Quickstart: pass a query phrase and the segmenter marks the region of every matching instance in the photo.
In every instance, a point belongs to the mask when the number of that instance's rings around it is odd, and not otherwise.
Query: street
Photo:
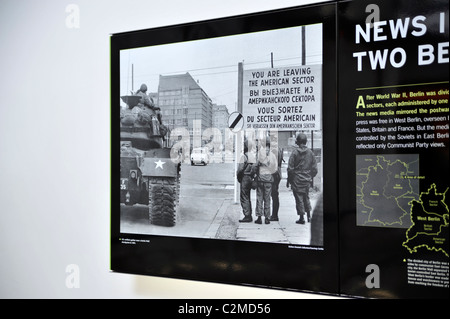
[[[164,227],[151,225],[148,221],[148,207],[143,205],[125,206],[121,206],[121,232],[126,233],[152,234],[161,235],[191,237],[205,237],[209,227],[224,204],[232,204],[234,196],[234,163],[211,163],[205,166],[201,165],[192,166],[189,164],[182,164],[181,170],[180,189],[180,198],[176,226],[174,227]]]
[[[176,225],[172,227],[155,226],[148,222],[148,209],[146,205],[121,206],[121,232],[170,236],[256,241],[303,245],[309,245],[311,236],[310,223],[302,225],[294,223],[298,218],[295,207],[295,202],[291,190],[286,187],[286,172],[284,166],[283,179],[280,184],[279,191],[280,202],[279,221],[260,225],[253,223],[239,223],[239,219],[243,217],[239,200],[239,192],[237,192],[237,204],[234,200],[234,163],[211,163],[205,166],[199,165],[182,164],[181,172],[180,199]],[[310,195],[312,207],[315,206],[319,193],[312,191]],[[256,191],[252,191],[251,195],[253,211],[253,216],[255,219]]]

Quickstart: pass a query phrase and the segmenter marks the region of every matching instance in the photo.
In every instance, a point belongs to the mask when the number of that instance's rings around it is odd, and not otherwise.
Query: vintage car
[[[191,165],[201,164],[206,165],[208,164],[210,159],[209,152],[208,148],[204,147],[200,147],[198,148],[194,148],[192,151],[190,161],[191,159]]]

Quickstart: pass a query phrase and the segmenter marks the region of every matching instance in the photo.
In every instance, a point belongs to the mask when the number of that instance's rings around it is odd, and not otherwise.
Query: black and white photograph
[[[120,50],[120,102],[120,149],[120,233],[258,242],[323,247],[323,162],[322,123],[322,66],[323,46],[322,23],[257,32]]]

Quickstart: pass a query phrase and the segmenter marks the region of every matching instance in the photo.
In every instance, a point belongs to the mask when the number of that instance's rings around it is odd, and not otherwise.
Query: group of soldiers
[[[239,163],[236,175],[240,184],[240,199],[242,210],[244,217],[238,221],[244,223],[253,221],[252,212],[251,193],[252,189],[256,189],[256,207],[255,211],[256,217],[255,223],[259,224],[263,223],[262,217],[264,217],[264,223],[269,225],[271,221],[278,221],[279,199],[279,185],[282,179],[281,170],[281,164],[283,160],[283,152],[279,147],[275,147],[276,143],[275,139],[271,136],[262,145],[257,142],[254,150],[249,148],[249,141],[244,139],[244,151]],[[309,189],[313,179],[317,174],[317,165],[315,157],[312,151],[306,146],[307,140],[307,136],[303,133],[299,133],[296,137],[296,145],[293,149],[288,161],[287,176],[287,181],[286,186],[291,188],[295,201],[297,214],[300,218],[295,222],[298,224],[305,224],[305,213],[308,222],[310,222],[311,214],[311,204],[309,198]],[[274,144],[270,147],[271,142]]]

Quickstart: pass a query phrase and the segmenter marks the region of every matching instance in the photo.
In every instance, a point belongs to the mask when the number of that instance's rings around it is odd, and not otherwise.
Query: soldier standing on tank
[[[304,215],[306,211],[308,222],[310,222],[310,218],[311,206],[309,198],[309,189],[313,179],[317,173],[317,165],[315,157],[312,151],[306,147],[307,137],[304,133],[299,133],[296,138],[296,146],[292,152],[289,161],[287,171],[288,174],[287,187],[291,186],[292,191],[295,199],[297,213],[300,219],[295,222],[298,224],[304,224],[305,222]]]
[[[155,135],[159,135],[161,134],[160,130],[161,124],[160,122],[161,114],[158,119],[158,116],[154,102],[147,94],[147,88],[146,84],[142,84],[140,88],[135,94],[141,97],[139,104],[134,108],[133,107],[133,112],[136,116],[139,123],[143,125],[149,124],[151,128],[151,133],[149,134]]]
[[[141,96],[141,99],[138,105],[142,108],[142,106],[147,107],[153,110],[154,110],[154,103],[152,99],[147,95],[147,88],[146,84],[142,84],[140,87],[140,88],[136,93],[136,95]]]
[[[132,108],[132,113],[135,118],[141,120],[145,118],[149,121],[152,114],[154,114],[154,103],[146,93],[147,92],[147,88],[146,84],[142,84],[139,89],[135,94],[135,95],[140,96],[140,100],[138,104]]]

